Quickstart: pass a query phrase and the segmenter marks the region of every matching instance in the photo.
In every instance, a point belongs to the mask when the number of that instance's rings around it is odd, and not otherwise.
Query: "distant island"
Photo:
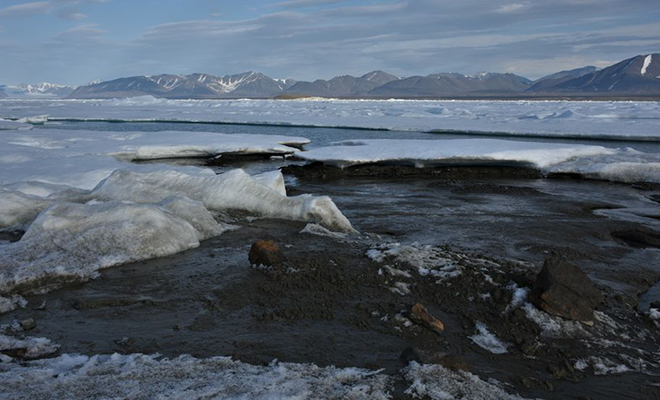
[[[309,97],[356,99],[551,99],[559,98],[593,99],[660,99],[660,53],[636,56],[602,69],[591,66],[559,72],[533,81],[524,77],[509,73],[482,73],[474,75],[465,75],[457,73],[440,73],[424,76],[398,77],[383,71],[374,71],[358,77],[348,75],[338,76],[329,80],[301,81],[290,79],[274,79],[256,71],[233,75],[217,76],[208,74],[137,76],[92,83],[75,88],[45,83],[38,85],[0,86],[0,97],[22,97],[30,95],[84,99],[122,98],[149,95],[160,98],[175,99],[233,99],[242,98],[265,99],[291,99]]]

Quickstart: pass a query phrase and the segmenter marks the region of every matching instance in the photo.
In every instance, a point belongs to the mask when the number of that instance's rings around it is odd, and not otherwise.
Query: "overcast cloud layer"
[[[477,73],[481,71],[510,72],[534,78],[561,70],[589,65],[604,66],[638,54],[660,52],[660,0],[390,0],[380,1],[346,0],[66,0],[26,1],[0,0],[0,84],[31,83],[45,81],[78,85],[97,79],[112,79],[120,76],[204,72],[220,75],[256,70],[273,77],[301,79],[329,78],[339,74],[360,75],[376,68],[401,76],[422,75],[439,72]]]

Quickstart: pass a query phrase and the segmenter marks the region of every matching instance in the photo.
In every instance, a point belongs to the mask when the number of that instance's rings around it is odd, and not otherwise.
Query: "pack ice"
[[[0,118],[21,118],[46,115],[48,120],[119,121],[155,121],[214,122],[357,128],[434,132],[468,132],[472,134],[591,138],[660,141],[657,122],[660,117],[660,102],[588,101],[568,101],[412,100],[362,100],[308,99],[287,101],[277,100],[177,100],[157,99],[148,95],[126,99],[100,100],[0,100]]]
[[[233,210],[239,210],[255,216],[289,219],[316,223],[332,231],[353,232],[351,225],[328,197],[287,196],[283,178],[279,171],[252,176],[239,169],[218,175],[205,168],[168,166],[163,164],[139,165],[124,162],[129,160],[202,155],[208,157],[229,153],[287,155],[298,150],[285,144],[302,145],[308,141],[303,138],[251,135],[229,135],[185,132],[121,133],[96,132],[36,129],[0,134],[3,144],[0,154],[0,230],[25,230],[20,242],[0,244],[0,295],[26,292],[49,289],[66,282],[93,278],[100,269],[124,263],[169,255],[198,246],[202,240],[219,235],[234,227],[218,221],[217,214]]]

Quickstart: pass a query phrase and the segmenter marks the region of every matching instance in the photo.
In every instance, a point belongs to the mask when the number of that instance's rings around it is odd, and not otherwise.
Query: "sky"
[[[558,71],[592,65],[603,67],[636,55],[660,52],[660,0],[245,0],[53,0],[31,1],[0,0],[0,84],[12,84],[46,82],[79,85],[95,80],[138,75],[206,73],[220,75],[257,71],[275,78],[291,78],[299,80],[328,79],[339,74],[361,75],[373,70],[384,70],[401,77],[442,72],[473,74],[483,71],[515,73],[533,79]]]

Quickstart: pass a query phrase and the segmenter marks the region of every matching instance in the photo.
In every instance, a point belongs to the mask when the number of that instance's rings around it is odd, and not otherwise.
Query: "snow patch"
[[[410,384],[405,393],[415,398],[448,399],[493,400],[522,400],[518,395],[508,393],[501,387],[501,383],[491,378],[488,383],[475,375],[468,372],[450,370],[440,365],[424,365],[413,362],[403,371]]]
[[[652,62],[652,55],[648,55],[644,60],[643,65],[641,71],[640,71],[642,76],[646,75],[647,69],[651,64]]]
[[[0,296],[0,315],[14,310],[18,308],[25,308],[28,303],[22,296],[16,295],[5,297]]]
[[[256,366],[234,361],[226,357],[213,357],[204,359],[182,356],[172,359],[160,359],[156,356],[136,354],[126,355],[114,354],[106,356],[63,355],[53,359],[35,361],[24,363],[0,363],[0,384],[4,395],[13,398],[60,398],[77,399],[100,398],[163,398],[199,399],[218,398],[249,399],[312,399],[327,398],[362,399],[388,399],[391,384],[388,377],[375,371],[352,368],[319,367],[313,364],[273,363],[266,366]]]
[[[472,341],[480,347],[494,354],[503,354],[508,352],[508,345],[500,340],[493,334],[488,330],[486,325],[481,322],[477,322],[476,327],[477,333],[474,335],[469,337]]]
[[[439,282],[461,275],[463,270],[462,266],[457,263],[460,256],[438,247],[427,245],[411,244],[413,245],[402,245],[398,243],[388,243],[367,251],[367,257],[376,262],[381,263],[386,261],[396,264],[394,265],[402,264],[416,269],[419,274],[423,276],[431,276],[438,279]]]

